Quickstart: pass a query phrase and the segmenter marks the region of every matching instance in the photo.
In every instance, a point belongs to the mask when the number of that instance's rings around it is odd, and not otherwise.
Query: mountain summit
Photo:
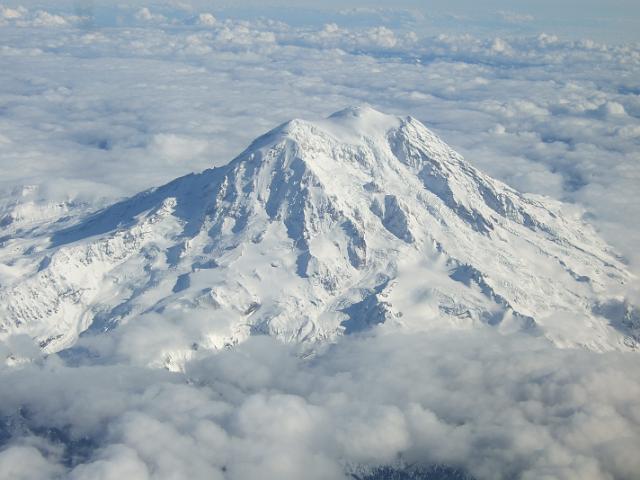
[[[487,325],[505,332],[525,331],[546,337],[559,346],[582,346],[595,350],[634,349],[638,332],[638,311],[613,294],[632,277],[590,226],[558,202],[532,195],[524,195],[478,171],[417,120],[386,115],[367,107],[345,109],[321,121],[291,120],[259,138],[226,166],[188,175],[68,223],[52,223],[5,237],[1,243],[0,335],[23,332],[37,339],[47,352],[71,347],[83,331],[88,336],[153,317],[183,325],[181,340],[173,351],[158,351],[156,361],[172,367],[196,348],[222,348],[256,333],[273,335],[285,341],[313,343],[372,328],[463,328]]]

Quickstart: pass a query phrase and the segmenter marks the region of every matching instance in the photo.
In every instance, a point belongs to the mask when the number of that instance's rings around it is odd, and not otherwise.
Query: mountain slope
[[[288,341],[315,343],[382,324],[412,328],[458,328],[488,324],[505,331],[523,330],[547,337],[560,346],[583,346],[596,350],[635,348],[639,313],[616,294],[632,276],[590,227],[558,202],[519,193],[478,171],[415,119],[392,117],[364,107],[347,109],[319,122],[293,120],[267,133],[226,166],[186,176],[123,201],[65,227],[50,224],[48,228],[4,239],[0,253],[3,271],[0,304],[1,335],[22,331],[38,339],[48,352],[70,347],[82,331],[99,332],[156,315],[185,325],[185,341],[180,351],[158,352],[158,361],[172,365],[194,348],[218,348],[240,341],[253,333],[267,333]]]

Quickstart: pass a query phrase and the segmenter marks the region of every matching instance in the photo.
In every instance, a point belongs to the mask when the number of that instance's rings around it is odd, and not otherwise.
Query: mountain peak
[[[296,118],[284,123],[258,139],[258,144],[264,147],[264,140],[276,140],[282,138],[290,138],[296,140],[300,140],[307,136],[313,136],[319,134],[329,135],[341,142],[347,143],[358,144],[365,138],[385,137],[387,132],[393,129],[397,129],[405,120],[399,117],[382,113],[367,105],[361,106],[351,106],[338,111],[323,119],[308,120]]]
[[[325,118],[312,120],[294,119],[284,123],[255,140],[247,149],[232,162],[228,166],[263,157],[263,153],[274,149],[288,152],[309,167],[318,161],[335,166],[341,162],[350,162],[364,158],[376,161],[369,164],[371,176],[376,176],[375,170],[382,168],[398,168],[389,166],[400,161],[415,171],[425,162],[445,163],[452,162],[463,162],[462,158],[419,121],[411,117],[402,117],[384,114],[367,105],[353,107],[348,107]],[[334,155],[334,149],[350,149],[352,154]],[[417,150],[412,148],[402,153],[403,146],[419,145],[420,154],[416,154]]]
[[[346,141],[357,139],[363,137],[372,137],[384,135],[390,130],[399,127],[402,122],[401,118],[394,116],[385,114],[378,111],[367,105],[361,106],[349,107],[330,115],[327,119],[320,121],[314,123],[329,132],[337,138]]]
[[[330,115],[327,119],[343,125],[348,125],[356,127],[360,127],[367,131],[369,126],[376,126],[388,129],[397,126],[400,118],[396,116],[383,113],[366,104],[358,106],[349,106]]]

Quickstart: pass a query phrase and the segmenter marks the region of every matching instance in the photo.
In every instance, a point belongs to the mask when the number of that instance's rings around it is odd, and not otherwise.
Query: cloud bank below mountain
[[[478,332],[404,335],[396,333],[344,339],[310,359],[298,359],[293,349],[265,337],[254,337],[236,349],[212,355],[205,354],[187,364],[185,372],[177,374],[119,364],[67,366],[56,356],[1,370],[1,384],[13,386],[0,392],[0,409],[4,420],[1,436],[7,443],[0,453],[0,468],[18,478],[44,478],[67,474],[69,478],[214,478],[344,478],[347,471],[367,472],[385,464],[425,469],[436,464],[478,478],[548,478],[569,479],[632,478],[640,467],[636,453],[640,444],[639,375],[630,355],[555,349],[537,339]],[[27,346],[4,346],[22,356],[28,356]]]

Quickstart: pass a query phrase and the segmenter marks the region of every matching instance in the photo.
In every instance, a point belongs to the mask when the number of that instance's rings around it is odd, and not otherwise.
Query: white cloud
[[[495,38],[492,43],[491,46],[491,50],[496,53],[501,54],[499,53],[504,53],[511,49],[507,42],[499,38]]]
[[[0,451],[0,471],[9,478],[20,480],[24,480],[54,478],[60,475],[64,470],[61,466],[49,461],[37,448],[30,446],[16,445],[2,451]]]
[[[200,25],[209,26],[214,26],[217,21],[214,15],[210,13],[202,13],[198,15],[198,22]]]
[[[0,4],[0,26],[39,27],[47,28],[54,27],[67,27],[72,24],[80,24],[84,19],[77,15],[66,13],[53,13],[42,9],[30,10],[23,6],[7,7]]]
[[[28,11],[24,7],[20,6],[16,8],[11,8],[0,5],[0,17],[1,17],[7,20],[11,20],[20,18],[26,15]]]
[[[607,101],[600,105],[597,110],[597,113],[601,116],[605,118],[612,117],[625,116],[626,112],[624,106],[618,102],[612,101]]]
[[[65,26],[68,24],[67,20],[63,17],[59,15],[49,13],[45,11],[40,10],[36,12],[34,17],[32,21],[32,25],[37,26]]]
[[[159,133],[154,136],[150,145],[151,155],[167,159],[173,162],[178,162],[188,160],[203,153],[206,149],[208,144],[203,140],[194,139],[189,137],[170,134]]]
[[[136,451],[124,445],[116,444],[106,448],[101,452],[99,457],[89,464],[83,464],[78,466],[70,473],[69,478],[73,480],[117,480],[125,478],[129,479],[144,480],[151,478],[149,470],[146,464],[141,460]]]
[[[135,15],[135,18],[141,21],[148,22],[152,22],[161,23],[166,22],[167,18],[164,15],[156,13],[152,13],[148,7],[143,7],[138,10]]]

